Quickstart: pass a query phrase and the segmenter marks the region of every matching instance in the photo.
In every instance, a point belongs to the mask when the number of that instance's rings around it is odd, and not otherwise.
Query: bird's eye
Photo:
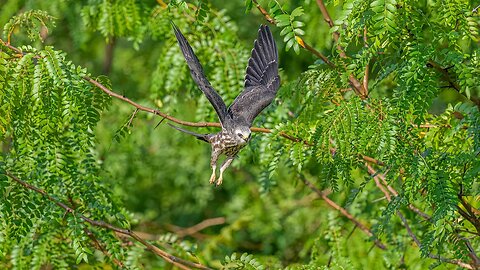
[[[243,138],[241,133],[237,133],[237,135],[241,138]]]

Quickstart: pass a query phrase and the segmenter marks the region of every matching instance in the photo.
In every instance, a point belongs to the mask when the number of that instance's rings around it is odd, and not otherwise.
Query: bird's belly
[[[230,156],[234,156],[245,146],[243,145],[235,145],[231,146],[228,146],[224,148],[222,152],[227,156],[232,157]]]

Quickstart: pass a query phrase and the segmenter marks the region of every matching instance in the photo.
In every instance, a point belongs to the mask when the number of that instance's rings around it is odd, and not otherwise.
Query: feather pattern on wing
[[[251,126],[254,120],[259,113],[272,102],[280,85],[280,78],[278,74],[278,54],[275,42],[268,26],[262,25],[258,32],[258,37],[255,41],[246,71],[245,82],[245,89],[234,101],[227,111],[236,122],[243,122]]]
[[[203,69],[198,59],[190,45],[179,29],[172,23],[176,38],[184,56],[190,70],[191,75],[193,79],[202,92],[203,92],[214,108],[219,118],[222,125],[225,126],[228,120],[227,108],[223,100],[220,96],[214,89],[209,82],[204,74]]]

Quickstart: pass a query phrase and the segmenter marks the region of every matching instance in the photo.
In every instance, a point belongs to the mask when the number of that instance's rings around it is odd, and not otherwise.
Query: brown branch
[[[386,165],[381,161],[375,159],[364,155],[360,155],[362,159],[370,163],[376,164],[382,166]]]
[[[127,124],[127,127],[130,127],[132,124],[133,120],[138,112],[139,109],[137,107],[134,112],[133,111],[132,115],[129,120]]]
[[[398,196],[398,194],[393,188],[389,186],[383,174],[379,174],[368,164],[366,164],[368,171],[373,177],[376,184],[385,196],[390,203],[391,197],[389,190],[394,196]],[[459,260],[454,260],[441,257],[441,256],[429,253],[428,256],[433,259],[437,259],[443,262],[453,264],[469,269],[476,269],[476,262],[479,260],[474,251],[470,250],[469,255],[472,259],[474,263],[474,265],[463,262]],[[403,225],[407,231],[409,235],[419,248],[421,247],[421,243],[415,235],[411,229],[406,219],[401,212],[397,209],[396,213],[401,220]],[[428,220],[431,218],[428,215],[422,212],[411,204],[409,204],[409,208],[413,210],[420,215]],[[467,247],[471,246],[470,242],[466,239],[464,239],[464,243],[468,246]],[[381,182],[382,181],[387,186],[388,192],[384,187]]]
[[[334,68],[336,67],[326,56],[322,54],[318,51],[312,47],[302,39],[299,40],[302,40],[302,44],[299,45],[303,45],[302,47],[324,61],[324,62],[332,68]]]
[[[444,258],[438,255],[432,254],[431,253],[427,256],[433,259],[439,260],[443,262],[457,265],[466,269],[478,269],[478,268],[470,264],[468,264],[459,260],[454,259],[450,259]]]
[[[368,89],[369,71],[369,60],[366,65],[364,74],[363,83],[363,88],[364,88],[367,95],[368,95]],[[365,25],[364,29],[364,33],[363,37],[364,41],[364,47],[367,48],[368,48],[367,33],[367,29]]]
[[[149,243],[140,237],[130,230],[117,227],[103,221],[93,220],[79,213],[76,213],[74,209],[56,199],[43,190],[24,181],[15,176],[9,172],[4,173],[13,180],[21,185],[26,188],[36,192],[42,195],[54,203],[58,206],[64,209],[66,212],[76,216],[88,223],[94,226],[104,228],[125,235],[129,236],[142,244],[150,250],[155,254],[161,257],[166,261],[182,269],[189,269],[193,268],[200,269],[212,269],[207,266],[182,259],[170,254],[167,252]]]
[[[121,268],[123,268],[126,266],[121,261],[116,258],[112,257],[112,254],[105,249],[100,242],[95,236],[92,231],[91,231],[86,228],[84,228],[84,230],[87,235],[92,241],[97,250],[100,250],[101,252],[112,260],[114,264]]]
[[[313,183],[309,181],[302,175],[300,175],[300,178],[307,187],[308,187],[313,191],[329,205],[329,206],[338,211],[344,216],[351,221],[359,228],[370,237],[375,237],[374,242],[376,246],[383,250],[387,249],[385,245],[378,239],[377,239],[369,228],[354,217],[344,208],[340,206],[333,201],[323,192],[318,189]]]
[[[177,226],[171,225],[172,229],[174,229],[175,233],[176,234],[180,237],[182,237],[192,235],[206,228],[213,226],[224,224],[226,220],[224,217],[219,217],[215,218],[212,218],[204,220],[197,224],[187,228],[182,228]]]
[[[19,49],[11,45],[9,41],[5,42],[1,39],[0,38],[0,43],[4,46],[20,54],[22,54],[22,51]]]
[[[421,247],[421,243],[415,235],[411,229],[406,219],[403,215],[398,209],[396,212],[397,214],[400,218],[403,224],[407,231],[407,232],[419,248]]]
[[[187,126],[196,127],[221,127],[220,123],[202,122],[190,122],[181,120],[159,111],[148,107],[143,106],[125,97],[110,90],[105,86],[97,81],[85,75],[84,79],[97,87],[110,96],[111,96],[124,101],[134,106],[139,110],[151,113],[162,117],[175,123]]]
[[[349,82],[351,86],[352,86],[354,91],[361,99],[365,99],[368,97],[368,93],[366,89],[353,75],[354,74],[350,74],[349,77]],[[324,0],[316,0],[317,4],[325,20],[331,29],[334,26],[333,21],[331,18],[329,13],[323,1]],[[347,58],[347,56],[344,49],[338,42],[340,35],[338,31],[334,31],[336,32],[333,32],[333,37],[336,44],[337,42],[337,49],[341,58]]]
[[[480,232],[479,227],[479,221],[476,217],[475,215],[471,215],[458,206],[457,205],[457,209],[458,213],[471,223],[475,228],[478,232]]]
[[[334,25],[333,21],[330,16],[328,11],[322,0],[318,0],[316,1],[323,16],[325,21],[326,21],[330,28],[332,28]],[[336,43],[337,41],[338,43],[339,35],[338,30],[333,33],[333,37]]]
[[[263,15],[268,22],[274,25],[278,24],[277,23],[263,7],[259,4],[257,0],[253,0],[253,2],[262,15]]]
[[[113,61],[114,51],[116,43],[116,38],[111,36],[111,37],[108,38],[107,43],[105,47],[105,51],[104,56],[105,56],[103,64],[103,73],[106,75],[110,74],[112,66]]]
[[[480,233],[464,229],[459,229],[456,231],[461,232],[475,235],[476,236],[480,236]]]
[[[479,234],[480,232],[480,219],[477,217],[480,213],[479,214],[479,210],[476,209],[466,201],[462,193],[459,193],[458,196],[460,202],[468,213],[467,215],[468,215],[470,219],[469,220],[474,226]]]
[[[365,164],[367,168],[367,170],[370,175],[374,175],[380,179],[383,183],[389,192],[394,196],[398,196],[398,192],[391,186],[387,183],[384,175],[382,174],[377,175],[377,173],[375,169],[370,165],[369,164]],[[431,217],[427,214],[423,212],[412,204],[409,204],[408,207],[414,212],[426,220],[430,220]]]
[[[447,69],[442,67],[441,65],[433,60],[430,60],[426,63],[429,65],[439,72],[441,73],[444,78],[449,84],[449,86],[459,93],[461,95],[468,99],[472,102],[480,109],[480,99],[472,96],[468,97],[464,94],[460,92],[461,88],[458,84],[458,83],[453,80],[450,76]]]
[[[441,256],[429,253],[428,256],[429,257],[433,259],[439,260],[447,263],[454,264],[467,269],[477,269],[475,266],[455,259],[449,259],[441,257]],[[396,211],[397,214],[400,218],[410,237],[411,237],[418,247],[422,247],[420,242],[413,232],[408,223],[405,217],[399,212],[401,211]]]
[[[124,96],[114,92],[109,89],[105,86],[99,82],[87,76],[86,75],[83,79],[92,84],[110,96],[119,99],[128,103],[136,108],[133,118],[139,109],[140,110],[160,116],[163,118],[159,124],[165,119],[181,125],[193,127],[221,127],[221,123],[207,122],[194,122],[184,121],[164,113],[158,110],[147,107],[139,104]],[[313,146],[313,143],[303,139],[289,135],[283,132],[279,132],[278,135],[284,138],[294,142],[302,143],[308,146]],[[6,43],[0,38],[0,43],[23,56],[22,51],[18,48]],[[269,129],[256,127],[252,127],[251,130],[253,132],[266,133],[272,133],[273,131]],[[384,163],[368,156],[360,155],[366,161],[374,163],[378,165],[384,165]]]
[[[96,237],[93,232],[86,227],[82,228],[86,234],[91,240],[96,249],[99,250],[106,256],[112,260],[114,264],[121,268],[125,267],[123,263],[124,262],[122,262],[116,258],[112,257],[112,254],[105,249],[102,244]],[[75,211],[76,209],[76,204],[73,200],[71,196],[67,196],[67,199],[70,204],[72,209]]]
[[[333,68],[336,66],[324,55],[312,47],[306,42],[302,39],[296,35],[297,39],[296,40],[299,45],[303,48],[310,52],[321,59],[328,65]],[[253,0],[253,2],[262,15],[263,15],[268,22],[276,26],[277,24],[276,20],[272,18],[272,16],[259,4],[257,0]]]

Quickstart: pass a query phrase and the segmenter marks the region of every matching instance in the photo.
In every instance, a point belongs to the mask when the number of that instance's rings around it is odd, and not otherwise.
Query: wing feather
[[[273,101],[280,85],[280,78],[278,74],[278,52],[275,42],[268,26],[262,25],[258,32],[258,37],[255,41],[246,71],[245,82],[245,89],[234,101],[227,111],[236,122],[244,121],[251,126],[254,120],[259,113]]]
[[[223,126],[226,124],[228,120],[227,108],[223,100],[217,92],[216,92],[207,79],[203,71],[203,69],[198,59],[190,45],[186,39],[176,25],[172,22],[173,29],[177,40],[186,61],[190,70],[191,75],[196,84],[205,95],[214,108]]]

